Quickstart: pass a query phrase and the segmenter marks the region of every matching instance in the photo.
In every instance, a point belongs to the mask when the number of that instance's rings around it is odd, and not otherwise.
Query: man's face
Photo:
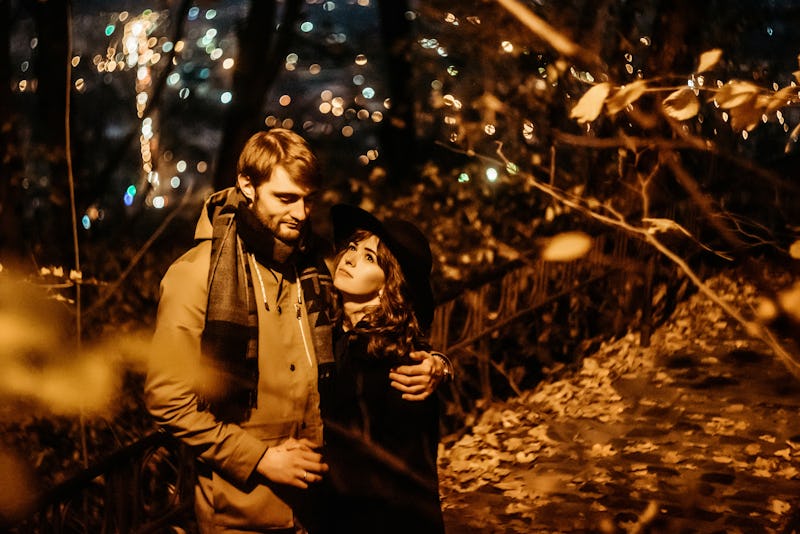
[[[254,213],[261,223],[271,231],[276,238],[287,244],[293,245],[300,239],[301,232],[309,217],[311,208],[311,197],[316,191],[296,183],[282,166],[276,166],[270,179],[255,187],[252,208]]]

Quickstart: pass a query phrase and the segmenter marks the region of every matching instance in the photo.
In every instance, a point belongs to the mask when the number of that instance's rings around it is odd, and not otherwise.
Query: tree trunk
[[[233,78],[233,90],[234,98],[227,117],[214,178],[214,189],[220,189],[234,185],[236,178],[236,166],[241,149],[252,134],[263,128],[262,113],[265,96],[277,77],[284,62],[293,33],[294,25],[300,13],[301,0],[286,0],[283,9],[283,16],[278,29],[274,30],[277,18],[276,0],[251,0],[249,15],[239,32],[239,53]]]
[[[377,2],[381,33],[387,61],[387,84],[392,106],[387,115],[388,120],[383,121],[381,131],[381,150],[388,167],[387,171],[389,180],[395,183],[400,183],[410,177],[418,157],[415,140],[414,107],[410,85],[412,78],[412,69],[409,60],[409,48],[412,42],[412,29],[410,21],[406,19],[405,14],[409,9],[408,0],[381,0]]]
[[[24,254],[24,242],[22,238],[20,219],[21,213],[20,202],[22,193],[20,183],[23,162],[20,156],[20,147],[16,129],[17,115],[13,112],[11,104],[12,94],[11,88],[10,31],[13,19],[9,2],[0,2],[0,80],[9,81],[0,85],[0,230],[0,255],[8,262],[10,257],[19,258]]]
[[[71,216],[66,159],[66,131],[65,126],[67,79],[69,60],[69,4],[67,0],[50,0],[27,3],[35,20],[38,40],[33,63],[37,82],[36,92],[37,106],[32,129],[28,174],[31,181],[33,194],[39,196],[32,201],[33,214],[28,224],[34,224],[33,251],[39,264],[71,265],[72,251]]]

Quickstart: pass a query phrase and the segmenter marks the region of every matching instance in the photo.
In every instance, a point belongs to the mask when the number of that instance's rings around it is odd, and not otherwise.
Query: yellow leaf
[[[574,118],[581,123],[590,122],[596,119],[602,110],[603,104],[611,89],[611,83],[604,82],[590,88],[581,98],[571,111],[570,118]]]
[[[763,111],[757,105],[757,99],[751,99],[749,102],[730,109],[731,122],[731,126],[734,131],[740,131],[745,130],[750,131],[756,127],[762,119]]]
[[[787,512],[791,509],[791,505],[787,502],[777,499],[773,499],[770,504],[770,508],[772,512],[776,514],[781,515]]]
[[[791,451],[789,448],[785,448],[774,452],[774,455],[782,458],[788,461],[792,460],[791,459]]]
[[[677,90],[667,97],[662,103],[665,113],[669,116],[677,120],[686,120],[696,116],[700,108],[699,103],[693,91],[687,87]]]
[[[779,292],[778,297],[779,303],[782,309],[796,320],[800,320],[800,282],[796,282],[792,288]]]
[[[789,105],[800,96],[800,89],[796,86],[788,86],[779,90],[769,97],[766,109],[768,113]]]
[[[610,114],[615,114],[621,111],[634,102],[646,91],[647,83],[643,80],[637,80],[637,81],[622,87],[607,101],[607,109]]]
[[[745,447],[745,452],[749,455],[754,455],[758,454],[761,450],[761,446],[757,443],[753,443],[748,445]]]
[[[772,299],[765,297],[760,297],[757,302],[756,310],[755,314],[758,319],[765,322],[769,322],[773,320],[777,317],[778,313],[777,307]]]
[[[791,257],[795,259],[800,259],[800,240],[797,240],[790,246],[789,251]]]
[[[581,257],[588,253],[592,245],[592,240],[590,236],[582,232],[577,231],[563,233],[552,237],[542,251],[542,259],[546,261],[571,261]]]
[[[754,99],[760,91],[759,87],[753,83],[734,80],[723,86],[717,93],[714,99],[722,109],[729,109],[741,106]]]
[[[800,137],[800,123],[798,123],[789,135],[789,139],[785,145],[784,150],[787,154],[792,150],[793,144],[797,142]]]
[[[722,54],[722,49],[712,49],[701,54],[698,67],[697,69],[697,73],[701,73],[710,70],[718,63],[721,58]]]

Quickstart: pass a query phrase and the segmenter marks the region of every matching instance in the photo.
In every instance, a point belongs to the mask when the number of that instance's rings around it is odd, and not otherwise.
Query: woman
[[[325,456],[329,464],[326,530],[330,532],[385,532],[442,533],[443,523],[439,502],[436,463],[439,425],[437,400],[434,395],[421,402],[407,402],[389,383],[388,370],[406,362],[410,351],[428,348],[422,337],[432,321],[434,303],[429,280],[432,262],[428,242],[416,226],[407,221],[392,219],[382,222],[364,210],[346,205],[336,205],[331,212],[337,245],[341,247],[334,267],[334,284],[341,296],[342,312],[335,337],[335,377],[321,390],[326,444]]]

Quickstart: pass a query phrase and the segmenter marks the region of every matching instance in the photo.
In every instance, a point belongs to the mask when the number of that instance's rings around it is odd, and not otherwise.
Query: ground
[[[468,433],[446,438],[440,449],[440,487],[448,533],[655,532],[741,533],[800,532],[800,383],[764,345],[749,339],[741,327],[699,293],[679,305],[671,319],[656,330],[648,347],[641,347],[636,333],[606,344],[574,368],[555,371],[535,389],[517,398],[492,404]],[[720,277],[709,282],[724,298],[741,302],[754,299],[755,290],[744,281]]]

